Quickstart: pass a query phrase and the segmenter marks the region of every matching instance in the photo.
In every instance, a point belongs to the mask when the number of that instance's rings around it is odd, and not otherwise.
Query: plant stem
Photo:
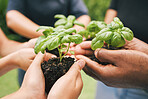
[[[70,47],[70,42],[68,46],[66,53],[61,57],[60,55],[60,62],[61,62],[63,58],[68,52]]]
[[[108,43],[108,50],[110,46]]]
[[[58,48],[60,60],[61,63],[61,61],[62,51],[61,53],[60,48]],[[61,44],[60,45],[61,47]]]

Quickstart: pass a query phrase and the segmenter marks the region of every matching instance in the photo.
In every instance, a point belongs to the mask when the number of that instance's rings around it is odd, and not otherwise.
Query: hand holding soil
[[[95,52],[95,56],[102,62],[104,62],[113,63],[111,64],[106,65],[102,65],[94,61],[93,61],[86,57],[81,55],[76,56],[77,59],[81,59],[85,60],[88,67],[84,67],[86,68],[84,69],[86,73],[101,81],[107,85],[113,87],[133,88],[147,88],[148,80],[144,79],[147,77],[148,73],[147,71],[148,71],[147,63],[148,58],[147,54],[141,52],[130,50],[113,50],[97,49]]]
[[[79,96],[81,92],[83,86],[83,82],[81,76],[81,72],[80,74],[81,69],[85,66],[85,61],[81,60],[80,60],[76,62],[71,66],[71,67],[67,73],[56,81],[56,82],[51,89],[49,94],[48,95],[48,99],[61,99],[62,96],[62,99],[78,99]]]
[[[144,42],[136,38],[132,38],[134,39],[131,41],[126,41],[126,43],[123,48],[129,50],[135,50],[148,54],[148,44],[147,44]]]

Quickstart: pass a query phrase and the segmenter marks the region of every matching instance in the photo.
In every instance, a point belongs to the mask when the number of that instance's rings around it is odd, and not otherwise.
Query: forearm
[[[27,38],[35,38],[40,36],[43,34],[40,32],[36,32],[37,28],[38,30],[39,25],[38,25],[30,20],[30,19],[25,16],[21,13],[15,10],[10,10],[12,11],[7,12],[6,16],[7,26],[17,33]]]
[[[2,99],[36,99],[37,97],[32,95],[32,97],[29,92],[28,93],[27,92],[22,92],[19,90],[9,95],[6,96],[4,97]],[[29,90],[28,90],[29,91]]]
[[[13,60],[10,59],[12,58],[16,58],[11,56],[13,55],[8,55],[10,56],[7,56],[3,58],[0,59],[0,76],[4,74],[13,69],[17,68],[16,64],[15,66],[14,64],[15,64]]]
[[[79,17],[78,16],[77,21],[80,21],[78,22],[83,23],[85,26],[86,27],[89,23],[91,20],[91,18],[87,15],[83,15]],[[78,31],[82,29],[83,29],[83,27],[76,25],[73,27]]]
[[[108,24],[113,20],[113,18],[117,16],[117,11],[112,9],[108,9],[106,13],[104,21]]]

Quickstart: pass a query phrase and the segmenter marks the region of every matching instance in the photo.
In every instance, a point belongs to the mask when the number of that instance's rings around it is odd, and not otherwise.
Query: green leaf
[[[92,40],[91,46],[92,50],[97,50],[95,49],[103,47],[104,43],[102,40],[97,40],[99,39],[95,38]]]
[[[123,28],[125,26],[123,24],[118,17],[116,17],[112,20],[115,22],[119,24],[120,28]]]
[[[99,28],[99,30],[101,30],[107,27],[107,24],[105,22],[101,21],[97,21],[97,24]]]
[[[40,36],[37,40],[35,45],[34,50],[36,54],[40,52],[41,50],[41,48],[48,39],[44,36]]]
[[[80,44],[83,40],[83,37],[81,35],[77,34],[73,35],[70,35],[69,37],[70,41],[76,44]]]
[[[111,39],[111,45],[115,47],[116,47],[120,44],[121,40],[121,35],[119,33],[115,32],[114,33],[114,34]]]
[[[76,33],[76,29],[72,28],[68,29],[64,31],[67,35],[68,34]]]
[[[50,35],[51,35],[52,32],[48,30],[44,30],[46,31],[43,31],[43,33],[46,37]]]
[[[67,50],[65,49],[59,49],[60,52],[65,52]]]
[[[67,29],[72,28],[75,20],[76,20],[76,17],[72,15],[69,15],[67,19],[67,24],[66,22],[65,29]]]
[[[124,36],[122,37],[129,41],[131,41],[132,40],[134,35],[133,36],[133,32],[128,28],[126,27],[123,27],[121,31],[121,35]]]
[[[119,18],[115,17],[113,21],[109,24],[108,25],[109,28],[114,29],[123,28],[124,26],[122,22],[121,22]]]
[[[54,26],[57,27],[61,25],[65,25],[67,22],[67,20],[65,19],[59,19],[59,20],[55,22]]]
[[[67,46],[63,44],[62,43],[61,48],[66,48]]]
[[[125,45],[126,42],[125,41],[123,37],[121,37],[121,39],[120,44],[116,47],[121,47]]]
[[[53,37],[53,38],[47,41],[47,46],[48,50],[52,50],[56,48],[60,45],[60,40],[62,40],[58,37]]]
[[[66,17],[64,15],[58,14],[54,16],[54,18],[61,19],[66,19]]]
[[[70,35],[67,35],[62,38],[61,43],[71,43],[70,39],[69,38]]]
[[[105,42],[110,45],[111,45],[111,39],[107,40]]]
[[[60,26],[59,26],[53,29],[55,30],[52,31],[56,32],[61,30],[62,28],[62,30],[66,27],[62,25]]]
[[[68,51],[73,55],[76,53],[73,51]]]
[[[53,29],[53,27],[45,26],[41,26],[35,31],[37,32],[42,29],[47,30],[51,32],[53,32],[54,27]]]
[[[87,30],[83,29],[79,31],[78,30],[77,34],[81,34],[80,35],[85,37],[87,39],[89,35],[89,32]]]
[[[98,33],[96,34],[96,38],[100,40],[104,40],[105,41],[111,39],[112,35],[113,37],[113,33],[112,30],[111,32],[109,28],[105,28],[103,29]]]
[[[74,22],[75,25],[81,26],[85,28],[85,25],[76,20]]]
[[[100,30],[98,26],[96,21],[91,21],[87,26],[87,30],[90,32],[96,32],[96,33],[100,31]]]

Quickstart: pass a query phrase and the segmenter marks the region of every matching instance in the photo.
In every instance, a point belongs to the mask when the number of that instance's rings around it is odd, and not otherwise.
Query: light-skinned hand
[[[69,70],[65,75],[58,79],[51,89],[48,96],[48,99],[62,99],[60,98],[65,99],[78,99],[79,96],[81,92],[83,86],[83,82],[81,76],[81,72],[80,74],[81,69],[85,66],[85,61],[81,60],[80,60],[76,62],[75,62]]]

